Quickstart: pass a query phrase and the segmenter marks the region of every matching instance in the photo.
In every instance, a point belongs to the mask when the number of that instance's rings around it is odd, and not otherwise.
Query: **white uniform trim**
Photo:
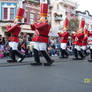
[[[81,46],[77,45],[75,45],[75,47],[73,48],[75,48],[79,51],[81,51]]]
[[[47,0],[40,0],[40,3],[47,3]]]
[[[82,50],[86,50],[86,46],[82,46],[81,48]]]
[[[18,48],[18,43],[16,42],[9,42],[9,46],[13,49],[11,50],[17,50]]]
[[[67,43],[61,43],[61,47],[62,49],[66,49],[67,45]]]
[[[46,45],[47,47],[46,43],[42,42],[34,42],[34,49],[39,50],[37,51],[42,50],[46,50]]]

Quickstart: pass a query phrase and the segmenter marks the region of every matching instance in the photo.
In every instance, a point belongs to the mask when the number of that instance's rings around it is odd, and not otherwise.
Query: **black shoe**
[[[67,56],[63,58],[68,58],[68,56]]]
[[[92,62],[92,59],[89,59],[88,62]]]
[[[61,56],[60,56],[59,58],[66,58]]]
[[[85,58],[73,58],[73,60],[83,60]]]
[[[85,58],[80,58],[77,60],[83,60]]]
[[[31,65],[35,66],[39,66],[43,64],[41,63],[31,63]]]
[[[52,60],[50,62],[44,63],[44,66],[50,66],[56,61]]]
[[[65,58],[68,58],[69,56],[69,54],[67,54]]]
[[[73,58],[73,60],[79,60],[79,58]]]
[[[21,57],[23,58],[19,58],[18,62],[22,62],[24,60],[25,56]]]
[[[15,60],[7,60],[8,63],[14,63],[18,61]]]

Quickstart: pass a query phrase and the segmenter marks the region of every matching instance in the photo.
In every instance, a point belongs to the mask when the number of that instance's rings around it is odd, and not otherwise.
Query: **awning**
[[[22,25],[22,29],[31,29],[31,26],[29,25]]]
[[[30,25],[23,25],[22,28],[21,32],[32,33],[34,33],[33,29],[32,31]]]
[[[32,33],[34,33],[34,30],[33,32],[30,28],[30,30],[26,29],[22,29],[21,32]]]

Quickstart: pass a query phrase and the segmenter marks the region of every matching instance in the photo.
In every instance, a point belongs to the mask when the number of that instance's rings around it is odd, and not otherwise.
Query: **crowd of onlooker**
[[[21,34],[19,38],[20,42],[19,40],[18,49],[19,51],[20,49],[21,53],[26,54],[26,56],[31,56],[32,55],[30,49],[27,45],[28,45],[28,41],[26,40],[27,36],[28,35],[23,35]],[[7,57],[11,54],[8,53],[10,52],[10,48],[8,43],[10,42],[6,41],[4,37],[3,38],[1,34],[0,36],[0,58]]]
[[[33,56],[33,53],[32,48],[34,47],[30,46],[33,44],[28,44],[32,41],[28,38],[30,38],[29,35],[25,34],[21,34],[19,38],[20,40],[18,46],[18,50],[22,52],[21,53],[25,54],[28,58],[29,57]],[[49,40],[49,42],[47,46],[47,51],[50,56],[59,56],[60,54],[60,44],[59,39],[61,38],[57,37],[50,37]],[[8,44],[9,42],[5,40],[5,38],[1,36],[3,35],[0,35],[0,58],[6,57],[10,56],[9,55],[10,48]],[[72,44],[70,47],[70,43],[66,44],[68,45],[68,48],[67,48],[69,52],[73,53],[72,52]]]
[[[59,56],[60,49],[60,45],[58,37],[51,37],[49,40],[49,42],[47,48],[48,54],[51,56]]]
[[[2,58],[7,55],[5,54],[8,54],[8,48],[9,50],[7,43],[4,38],[4,36],[3,38],[1,34],[0,36],[0,58]]]
[[[59,40],[61,39],[58,37],[51,37],[49,40],[49,42],[47,50],[50,56],[60,56],[61,53],[60,52],[61,49]],[[67,50],[70,55],[74,54],[73,53],[73,47],[72,42],[70,37],[69,40],[67,44]]]

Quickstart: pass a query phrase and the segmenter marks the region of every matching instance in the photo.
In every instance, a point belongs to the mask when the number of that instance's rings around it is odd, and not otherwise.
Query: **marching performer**
[[[87,47],[88,35],[88,31],[85,27],[84,34],[84,36],[82,40],[82,47],[81,48],[83,52],[85,58],[86,55],[87,57],[87,52],[86,51]]]
[[[40,63],[39,50],[41,52],[45,59],[46,59],[47,63],[44,63],[45,66],[49,66],[54,62],[49,56],[46,51],[46,49],[48,41],[48,36],[50,29],[51,26],[52,25],[48,24],[47,19],[48,8],[48,4],[46,3],[41,3],[40,6],[40,18],[39,23],[33,23],[35,24],[31,25],[31,29],[35,31],[34,36],[32,40],[34,43],[34,50],[33,48],[34,53],[34,57],[35,63],[31,63],[31,65],[42,65],[41,61]]]
[[[92,39],[91,39],[87,41],[89,42],[88,43],[90,51],[90,59],[88,59],[88,62],[92,62]],[[90,32],[88,32],[88,37],[92,37],[92,31]]]
[[[66,50],[67,48],[67,44],[69,35],[70,35],[67,31],[69,22],[67,18],[66,17],[64,24],[64,26],[63,31],[58,33],[58,35],[59,35],[61,39],[60,38],[61,48],[61,57],[59,58],[65,58],[66,57],[67,59],[68,55],[68,54]]]
[[[74,34],[72,34],[72,38],[75,40],[72,44],[74,45],[74,52],[75,58],[72,60],[82,60],[83,59],[83,55],[81,50],[82,42],[84,36],[83,29],[85,24],[85,20],[83,19],[82,18],[81,25],[81,26],[78,31]],[[78,54],[79,56],[82,58],[78,58]]]
[[[16,20],[15,18],[14,25],[13,26],[9,26],[7,25],[8,34],[9,33],[11,33],[11,35],[8,40],[9,40],[9,45],[11,50],[10,51],[11,60],[7,60],[7,62],[17,62],[16,58],[15,57],[16,54],[19,58],[20,56],[19,61],[19,62],[23,62],[21,61],[23,60],[25,56],[20,53],[17,48],[18,47],[19,37],[18,38],[20,31],[21,33],[21,26],[20,28],[21,21],[22,17],[23,19],[24,9],[20,8],[18,8],[17,13]]]

